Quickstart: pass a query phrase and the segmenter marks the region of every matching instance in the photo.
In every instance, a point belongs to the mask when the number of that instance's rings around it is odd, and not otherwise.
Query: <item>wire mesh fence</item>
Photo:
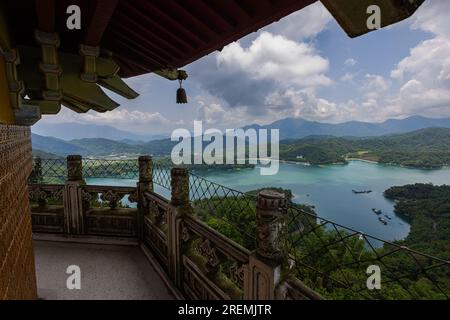
[[[66,180],[67,174],[67,163],[66,159],[49,159],[33,158],[33,170],[31,174],[29,179],[30,183],[43,184],[54,184],[61,183]]]
[[[171,189],[171,166],[165,164],[155,163],[153,165],[153,183],[165,189],[170,191]]]
[[[439,258],[412,250],[399,243],[392,243],[368,235],[316,216],[314,213],[306,211],[293,204],[288,208],[289,218],[287,248],[295,263],[295,270],[297,277],[307,285],[327,298],[336,299],[450,299],[450,262]]]
[[[255,239],[256,229],[256,198],[244,193],[229,188],[207,180],[191,172],[189,181],[190,187],[190,199],[195,212],[200,219],[230,238],[248,249],[254,249],[256,241]]]
[[[137,159],[118,160],[98,159],[84,159],[82,163],[83,171],[83,178],[88,179],[120,179],[135,180],[139,179],[139,164]],[[59,183],[64,183],[67,177],[67,159],[49,159],[33,158],[33,170],[29,180],[32,183],[42,184]],[[155,163],[153,167],[153,179],[154,183],[166,189],[170,190],[171,186],[170,181],[171,181],[170,174],[171,167],[163,164]]]
[[[127,179],[131,179],[135,180],[139,178],[139,165],[137,159],[123,160],[109,160],[103,159],[99,160],[87,159],[83,161],[83,178],[104,178]]]

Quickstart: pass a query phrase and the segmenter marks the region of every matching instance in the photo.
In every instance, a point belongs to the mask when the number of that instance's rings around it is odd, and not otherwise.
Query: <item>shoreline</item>
[[[393,163],[381,163],[377,161],[370,160],[357,158],[346,158],[345,160],[349,162],[361,162],[383,166],[389,166],[402,168],[406,169],[425,170],[431,171],[432,170],[436,170],[449,169],[450,167],[449,165],[444,165],[440,167],[431,168],[427,167],[417,167],[407,166],[399,164]],[[305,162],[300,162],[284,160],[279,160],[280,163],[293,164],[299,164],[307,166],[316,166],[321,167],[319,166],[338,165],[344,165],[349,163],[341,163],[319,164],[312,164]]]
[[[346,161],[358,161],[368,163],[381,165],[382,164],[377,161],[364,159],[356,158],[346,158]],[[395,166],[399,166],[401,165],[397,165]]]

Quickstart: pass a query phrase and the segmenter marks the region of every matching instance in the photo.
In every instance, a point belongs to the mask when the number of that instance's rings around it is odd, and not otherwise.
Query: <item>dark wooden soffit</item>
[[[48,32],[54,30],[60,34],[61,40],[60,51],[78,53],[80,43],[94,45],[100,44],[101,48],[110,50],[121,67],[121,77],[131,77],[167,68],[180,68],[259,29],[317,1],[315,0],[112,0],[17,0],[8,2],[8,10],[13,38],[17,45],[36,46],[33,34],[34,29],[38,27]],[[82,31],[70,31],[66,29],[67,7],[74,4],[82,8]]]

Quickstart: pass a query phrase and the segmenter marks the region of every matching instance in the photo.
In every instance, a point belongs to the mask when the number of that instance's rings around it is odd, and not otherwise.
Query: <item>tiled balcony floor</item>
[[[105,245],[77,244],[36,241],[34,247],[35,252],[38,290],[39,298],[46,300],[150,300],[175,299],[170,291],[145,256],[138,247]],[[66,272],[67,268],[72,265],[79,266],[81,270],[81,290],[68,290],[66,283],[69,276]]]

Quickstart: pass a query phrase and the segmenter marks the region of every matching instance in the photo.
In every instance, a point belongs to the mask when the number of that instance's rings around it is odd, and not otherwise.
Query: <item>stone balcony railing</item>
[[[67,160],[67,176],[65,184],[56,185],[30,184],[29,188],[32,211],[33,230],[35,234],[57,235],[74,240],[99,238],[116,240],[129,239],[135,240],[139,247],[155,259],[173,285],[188,299],[321,299],[319,295],[305,286],[295,277],[290,276],[288,259],[281,240],[281,235],[286,228],[287,219],[285,195],[270,191],[262,191],[257,198],[256,215],[257,223],[256,249],[251,251],[236,243],[210,227],[195,216],[192,204],[189,198],[189,174],[186,168],[172,168],[170,177],[171,191],[171,200],[166,199],[153,191],[153,165],[151,157],[140,157],[139,162],[139,179],[136,187],[95,186],[86,184],[83,178],[82,158],[78,156],[70,156]],[[124,198],[127,206],[120,204]]]
[[[172,168],[153,162],[151,157],[140,157],[139,160],[84,160],[78,156],[70,156],[65,160],[35,160],[29,191],[32,208],[33,230],[37,239],[48,238],[83,242],[132,243],[140,248],[170,288],[175,288],[180,295],[190,299],[318,299],[322,297],[334,299],[424,299],[430,297],[441,299],[450,299],[450,262],[443,257],[438,257],[411,249],[400,242],[388,242],[321,217],[309,207],[290,202],[288,191],[269,189],[257,193],[243,193],[207,180],[184,168]],[[131,179],[138,182],[131,187],[124,187],[89,185],[84,180],[98,185],[97,178]],[[377,266],[383,276],[383,290],[372,290],[368,284],[369,271]],[[421,294],[416,287],[421,287],[426,295]]]

